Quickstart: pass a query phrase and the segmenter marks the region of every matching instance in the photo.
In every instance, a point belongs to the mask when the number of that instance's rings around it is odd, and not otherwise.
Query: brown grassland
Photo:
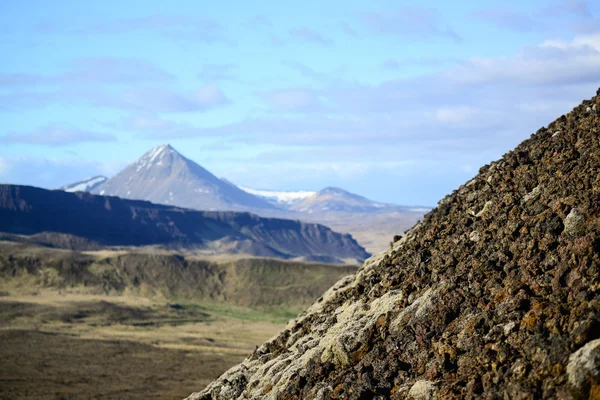
[[[256,259],[239,259],[202,261],[190,256],[114,252],[82,253],[0,242],[0,399],[180,399],[202,388],[231,366],[238,363],[258,345],[276,333],[293,317],[339,278],[352,272],[356,268]]]

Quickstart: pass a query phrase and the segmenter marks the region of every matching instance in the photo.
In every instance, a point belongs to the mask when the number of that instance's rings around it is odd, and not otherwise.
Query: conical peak
[[[148,151],[143,157],[157,157],[161,155],[162,154],[167,154],[169,153],[178,155],[182,155],[169,144],[162,144],[164,145],[157,146]]]
[[[147,154],[150,153],[159,153],[163,151],[175,151],[171,145],[169,144],[162,144],[151,149]]]
[[[141,158],[136,161],[135,165],[138,172],[143,169],[149,169],[152,167],[163,167],[174,162],[177,158],[184,158],[174,149],[168,144],[162,144],[164,145],[157,146],[153,148],[144,154]]]

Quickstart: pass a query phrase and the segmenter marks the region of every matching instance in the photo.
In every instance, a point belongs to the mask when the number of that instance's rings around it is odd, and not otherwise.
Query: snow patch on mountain
[[[108,178],[101,176],[96,176],[92,177],[89,177],[83,180],[70,185],[64,186],[59,189],[68,192],[85,192],[89,191],[98,186],[104,182],[108,180]]]
[[[282,204],[290,205],[299,201],[307,198],[316,194],[318,192],[312,191],[283,191],[261,190],[254,189],[240,186],[239,188],[251,194]]]

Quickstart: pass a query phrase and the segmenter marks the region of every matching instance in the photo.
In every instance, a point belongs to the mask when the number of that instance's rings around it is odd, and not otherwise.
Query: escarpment
[[[234,367],[202,391],[191,395],[188,399],[470,399],[600,398],[600,387],[600,96],[595,97],[543,128],[499,160],[481,168],[477,176],[440,201],[436,208],[387,251],[368,259],[357,273],[341,280],[277,336],[262,345],[242,363]]]

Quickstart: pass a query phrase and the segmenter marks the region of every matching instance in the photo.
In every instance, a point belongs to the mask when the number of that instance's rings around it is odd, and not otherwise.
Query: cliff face
[[[294,258],[326,262],[340,262],[344,260],[363,261],[369,254],[349,235],[339,234],[322,225],[272,218],[262,218],[250,213],[197,211],[105,196],[98,196],[83,192],[71,193],[60,191],[50,191],[32,187],[9,185],[0,185],[0,232],[23,235],[34,235],[49,232],[76,236],[102,245],[117,246],[162,245],[178,248],[205,249],[218,253],[240,253],[267,257]]]
[[[391,249],[367,260],[356,274],[341,280],[311,307],[276,336],[201,392],[192,395],[189,399],[420,399],[473,398],[512,399],[600,397],[600,276],[600,95],[540,130],[500,160],[482,168],[477,176],[447,197]]]

